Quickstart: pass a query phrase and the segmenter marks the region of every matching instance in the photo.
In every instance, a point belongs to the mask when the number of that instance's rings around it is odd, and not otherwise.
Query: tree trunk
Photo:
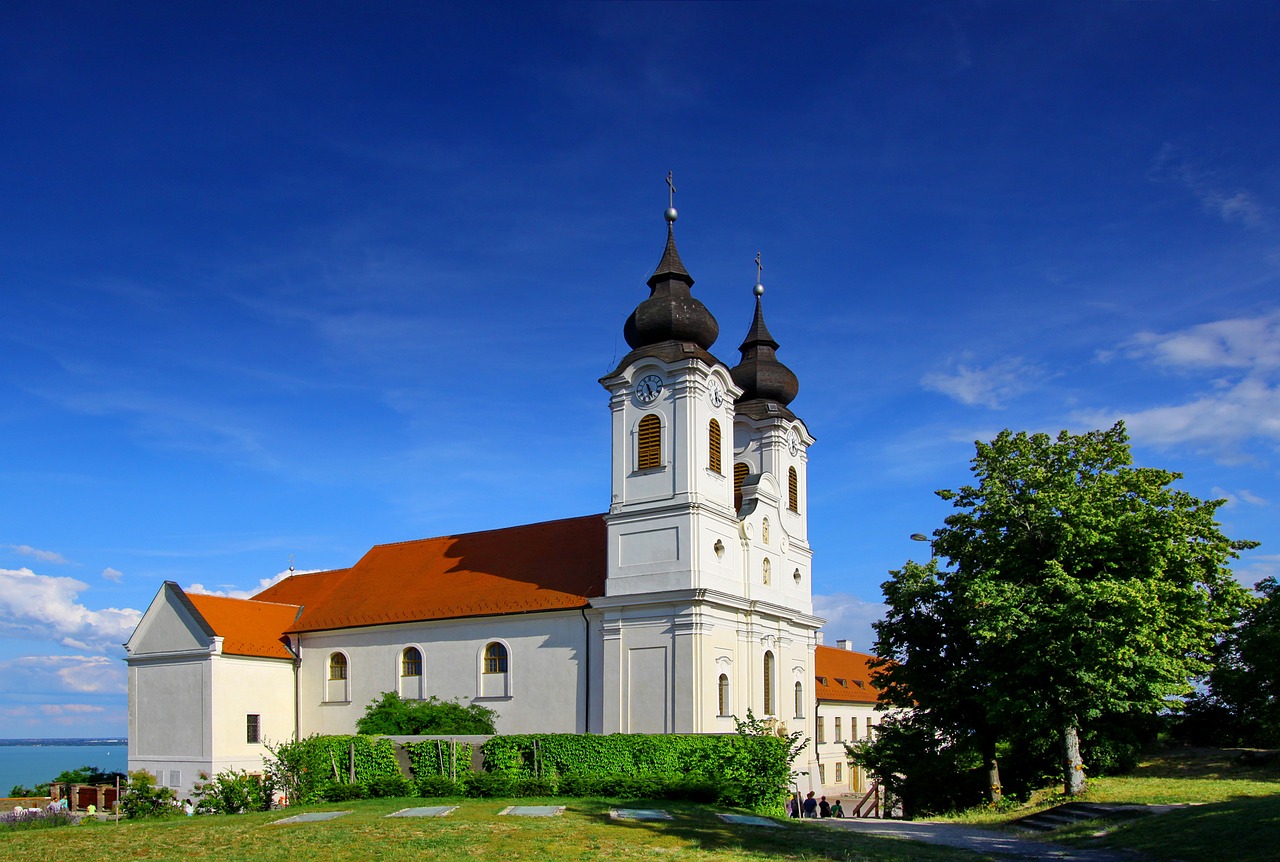
[[[1078,734],[1078,729],[1074,726],[1067,726],[1062,731],[1061,737],[1062,747],[1062,761],[1065,795],[1074,796],[1082,794],[1086,788],[1084,765],[1081,757]]]
[[[987,790],[989,805],[994,808],[1002,801],[1002,787],[994,742],[983,742],[983,757],[987,778]]]

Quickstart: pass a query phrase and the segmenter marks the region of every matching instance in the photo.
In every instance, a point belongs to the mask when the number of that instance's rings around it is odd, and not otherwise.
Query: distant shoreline
[[[103,746],[107,745],[118,746],[127,744],[127,738],[27,738],[23,739],[0,739],[0,746]]]

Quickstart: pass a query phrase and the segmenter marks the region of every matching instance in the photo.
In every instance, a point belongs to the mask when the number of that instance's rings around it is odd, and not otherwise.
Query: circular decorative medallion
[[[661,393],[663,388],[663,379],[654,373],[641,378],[635,386],[635,396],[639,402],[646,405],[655,401]]]

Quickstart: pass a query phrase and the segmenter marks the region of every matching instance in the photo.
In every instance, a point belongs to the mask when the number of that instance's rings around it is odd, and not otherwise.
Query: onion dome
[[[649,298],[640,303],[627,320],[624,327],[624,336],[628,344],[634,349],[671,341],[691,343],[707,351],[717,338],[719,330],[718,323],[706,307],[690,293],[694,282],[681,261],[675,244],[673,226],[676,216],[675,208],[669,208],[666,213],[668,236],[662,259],[648,282],[651,292]]]
[[[756,297],[754,318],[746,337],[739,349],[743,357],[738,365],[731,369],[731,375],[735,384],[744,391],[737,403],[759,400],[776,403],[784,407],[795,398],[799,390],[799,384],[797,376],[776,358],[775,352],[779,345],[770,334],[764,320],[761,297],[764,291],[763,285],[756,283],[754,290]]]

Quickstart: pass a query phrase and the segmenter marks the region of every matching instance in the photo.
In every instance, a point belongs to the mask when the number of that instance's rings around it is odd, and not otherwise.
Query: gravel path
[[[1055,862],[1139,862],[1143,857],[1135,852],[1077,848],[1035,840],[1013,834],[959,824],[928,821],[912,821],[841,818],[831,818],[806,822],[821,826],[879,836],[941,845],[1024,860],[1051,860]]]

